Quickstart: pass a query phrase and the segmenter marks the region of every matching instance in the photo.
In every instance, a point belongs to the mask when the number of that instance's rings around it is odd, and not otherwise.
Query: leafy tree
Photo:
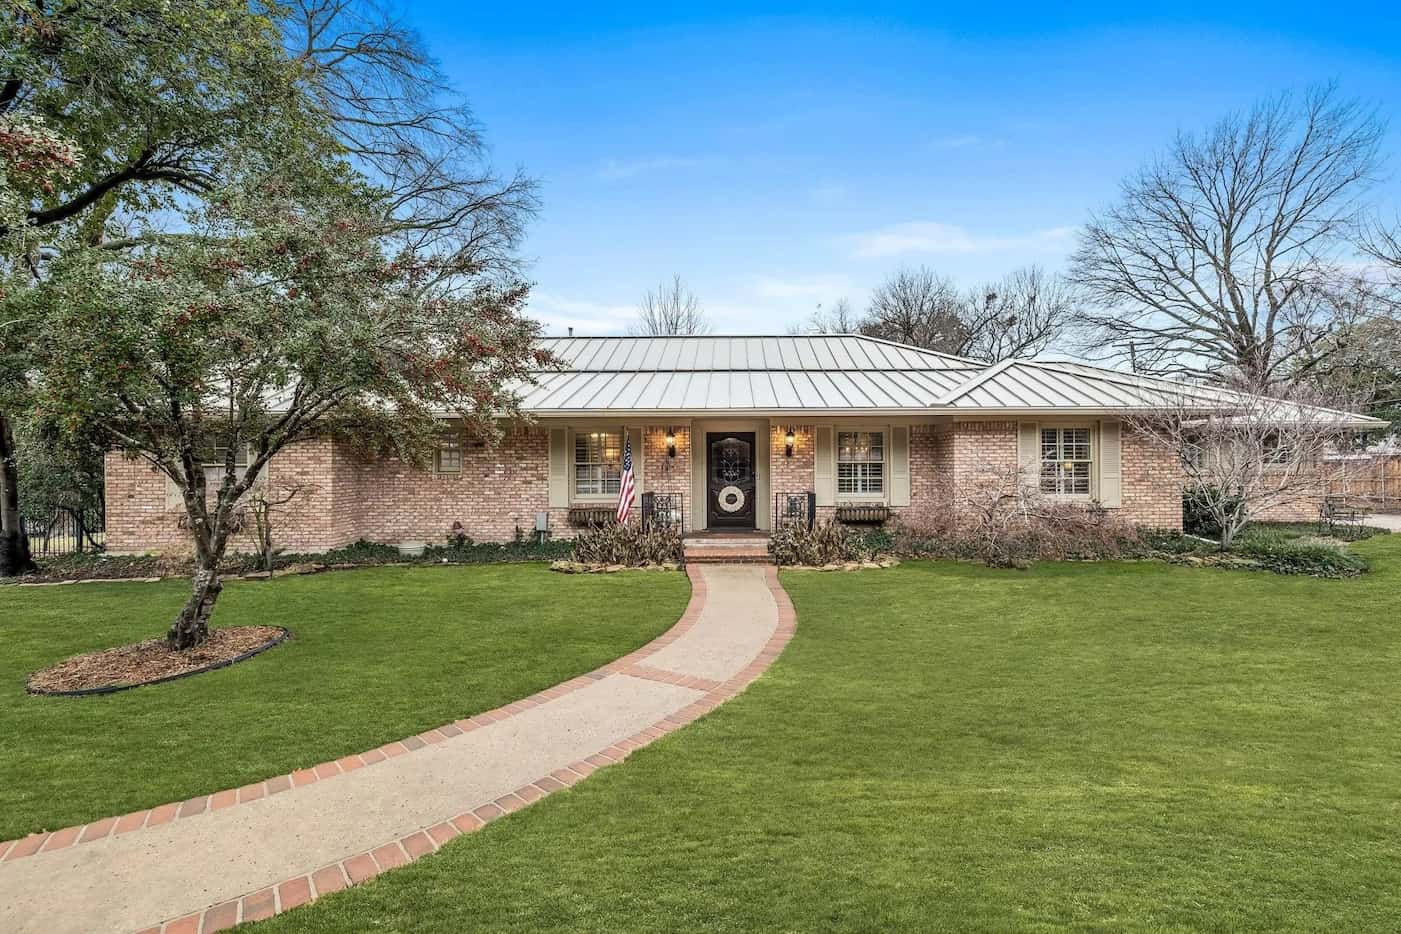
[[[533,348],[537,326],[519,314],[527,289],[482,275],[461,256],[395,250],[382,229],[383,194],[282,158],[276,167],[245,171],[237,185],[211,193],[176,234],[145,238],[141,248],[116,252],[94,248],[72,251],[57,261],[53,276],[34,290],[28,307],[39,322],[33,352],[37,404],[47,416],[74,426],[93,426],[113,445],[152,464],[179,488],[195,554],[193,592],[168,632],[169,644],[182,650],[203,642],[221,586],[218,569],[235,529],[234,514],[279,450],[319,433],[350,429],[357,438],[420,460],[431,450],[440,414],[451,411],[482,436],[495,435],[498,417],[514,413],[516,401],[507,388],[547,360]]]
[[[22,520],[19,492],[20,465],[14,425],[2,412],[26,405],[25,346],[33,324],[16,309],[16,301],[31,285],[44,236],[24,222],[27,208],[35,198],[51,195],[76,168],[80,159],[72,142],[46,126],[41,119],[32,115],[0,113],[0,575],[21,574],[33,566]]]
[[[228,186],[228,166],[250,155],[333,152],[387,194],[368,207],[381,236],[395,236],[395,248],[452,256],[451,266],[511,278],[524,221],[535,207],[533,183],[521,174],[499,179],[485,163],[482,141],[470,113],[426,52],[420,39],[371,0],[294,0],[287,4],[239,0],[107,0],[98,4],[67,0],[11,0],[0,12],[0,126],[38,128],[67,143],[65,171],[36,183],[0,185],[0,240],[26,249],[4,248],[3,269],[11,297],[25,278],[58,274],[42,266],[75,244],[122,250],[141,247],[145,227]],[[23,389],[28,329],[0,304],[0,383],[0,512],[17,513],[19,496],[11,417],[26,407]],[[9,525],[0,525],[0,575],[17,573],[29,564],[27,552]],[[28,174],[33,163],[1,151],[14,178]],[[3,129],[0,148],[14,135]]]

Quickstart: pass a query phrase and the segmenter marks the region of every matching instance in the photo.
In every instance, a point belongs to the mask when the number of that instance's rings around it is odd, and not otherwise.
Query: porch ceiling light
[[[795,444],[795,431],[791,426],[786,430],[785,441],[785,457],[790,458],[794,456]]]

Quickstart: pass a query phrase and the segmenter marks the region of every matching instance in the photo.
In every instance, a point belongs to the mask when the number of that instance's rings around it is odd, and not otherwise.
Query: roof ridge
[[[618,335],[541,335],[538,340],[572,340],[576,341],[621,340],[718,340],[773,339],[816,340],[853,339],[897,348],[921,355],[962,362],[977,367],[990,366],[990,361],[958,355],[855,332],[841,332],[839,333],[781,334],[770,333],[756,334],[735,333],[731,334],[649,335],[622,334]]]
[[[950,405],[955,401],[1020,361],[1015,358],[1008,358],[989,366],[980,373],[936,400],[932,405],[939,407]]]

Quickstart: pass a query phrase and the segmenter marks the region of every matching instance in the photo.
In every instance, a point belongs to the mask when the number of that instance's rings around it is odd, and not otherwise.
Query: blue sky
[[[1178,129],[1197,129],[1272,93],[1335,80],[1344,94],[1375,104],[1392,123],[1387,149],[1394,154],[1376,196],[1391,211],[1401,204],[1401,17],[1396,4],[1171,4],[1171,13],[1134,11],[1131,4],[991,4],[952,12],[930,5],[823,5],[760,15],[717,3],[692,12],[657,4],[612,4],[604,14],[571,5],[501,5],[493,10],[437,1],[411,4],[405,12],[477,112],[498,165],[520,165],[540,180],[543,209],[524,244],[535,286],[531,308],[552,333],[619,333],[647,288],[677,272],[692,286],[720,332],[778,333],[841,296],[862,308],[869,290],[900,265],[927,265],[969,286],[1030,262],[1060,268],[1087,213],[1113,199],[1119,180],[1163,147]]]

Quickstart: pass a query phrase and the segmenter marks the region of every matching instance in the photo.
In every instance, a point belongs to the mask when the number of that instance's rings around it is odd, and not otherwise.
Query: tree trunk
[[[181,650],[190,649],[204,642],[208,636],[208,623],[222,587],[217,568],[218,558],[213,559],[207,566],[205,560],[201,558],[195,570],[191,595],[167,633],[167,643],[172,649]]]
[[[24,532],[19,509],[18,473],[14,439],[9,420],[0,414],[0,576],[18,576],[34,569],[27,536]]]
[[[1221,551],[1230,551],[1236,537],[1248,520],[1245,516],[1236,515],[1228,517],[1222,522],[1221,541]]]

